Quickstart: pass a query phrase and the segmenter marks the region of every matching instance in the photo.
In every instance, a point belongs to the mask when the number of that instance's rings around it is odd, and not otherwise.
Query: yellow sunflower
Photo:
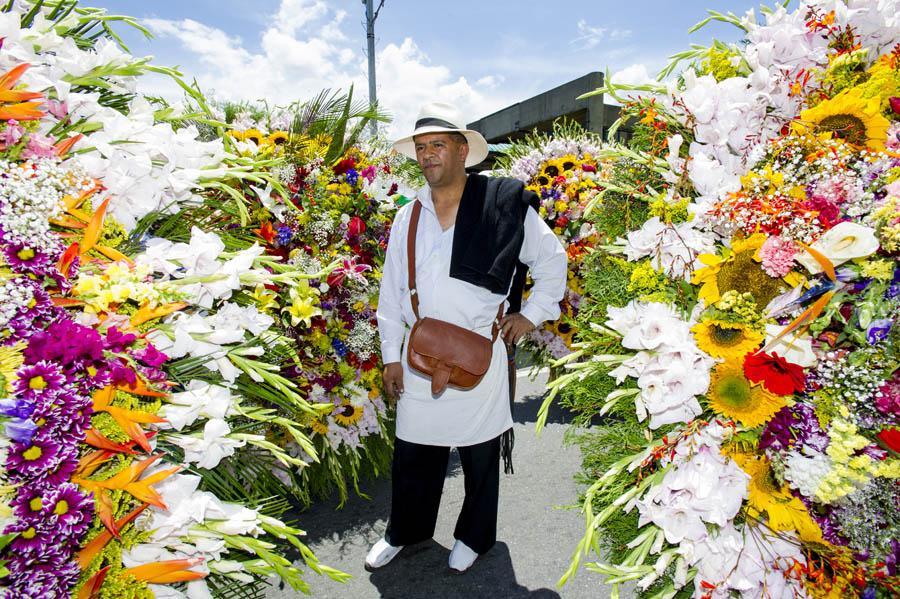
[[[765,423],[778,411],[785,406],[785,399],[768,391],[761,385],[752,383],[744,375],[741,358],[720,363],[712,370],[709,388],[707,393],[710,407],[717,413],[737,421],[748,427],[755,427]]]
[[[251,128],[246,130],[242,132],[242,137],[244,141],[251,141],[258,146],[262,145],[264,139],[267,139],[259,130]]]
[[[765,307],[774,298],[787,290],[787,285],[795,286],[801,282],[800,276],[792,272],[783,278],[772,278],[762,269],[758,253],[766,239],[765,234],[757,233],[745,239],[733,239],[731,250],[726,250],[725,255],[713,254],[700,254],[699,259],[705,266],[694,271],[692,275],[692,284],[701,285],[699,296],[708,306],[716,303],[726,291],[734,290],[741,294],[750,292],[759,307]]]
[[[349,426],[354,424],[362,418],[363,412],[363,408],[350,403],[345,403],[338,407],[334,417],[335,422],[344,426]]]
[[[774,531],[795,531],[802,541],[824,543],[820,528],[810,516],[802,501],[791,494],[787,485],[781,484],[776,479],[769,459],[763,455],[743,452],[730,452],[726,453],[751,477],[749,484],[749,496],[746,509],[749,515],[754,518],[760,518],[765,514],[767,527]]]
[[[558,159],[557,162],[559,166],[563,172],[568,172],[573,170],[581,165],[581,163],[575,155],[571,154],[566,154]]]
[[[809,109],[802,111],[799,120],[793,123],[792,130],[799,134],[813,133],[830,135],[858,146],[865,146],[871,149],[881,151],[885,149],[885,142],[890,123],[881,113],[881,96],[864,98],[861,89],[851,88]]]
[[[713,319],[707,319],[698,323],[691,328],[699,348],[711,356],[728,360],[740,360],[749,352],[753,351],[763,340],[763,335],[755,331],[745,324],[741,323],[734,323]]]
[[[288,133],[284,131],[277,131],[272,133],[268,137],[268,142],[273,145],[280,146],[286,143],[289,137]]]
[[[227,130],[226,135],[238,141],[242,141],[244,139],[244,135],[242,131],[232,130]]]

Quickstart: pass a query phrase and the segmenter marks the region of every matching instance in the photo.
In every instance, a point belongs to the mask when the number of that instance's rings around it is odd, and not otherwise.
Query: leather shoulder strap
[[[422,206],[421,202],[416,200],[412,208],[412,213],[407,233],[407,250],[408,272],[408,286],[411,294],[410,299],[416,320],[420,320],[419,313],[419,300],[416,285],[416,278],[415,274],[416,264],[416,253],[415,249],[417,232]]]
[[[412,307],[416,320],[420,320],[419,311],[419,299],[416,284],[416,278],[415,274],[416,264],[416,250],[415,250],[418,225],[421,213],[422,205],[417,199],[412,207],[412,213],[407,234],[408,284],[410,292],[410,299]],[[492,342],[497,340],[500,328],[500,322],[503,317],[504,302],[501,302],[495,319],[492,328]]]

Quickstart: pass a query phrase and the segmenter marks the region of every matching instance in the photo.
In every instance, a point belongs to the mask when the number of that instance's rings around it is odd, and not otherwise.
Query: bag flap
[[[430,318],[424,318],[416,323],[411,333],[410,346],[416,353],[462,369],[476,376],[481,376],[485,374],[490,365],[492,352],[491,340],[471,331],[450,323]]]

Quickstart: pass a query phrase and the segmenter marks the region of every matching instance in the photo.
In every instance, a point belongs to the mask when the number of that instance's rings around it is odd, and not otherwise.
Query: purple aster
[[[31,365],[23,366],[17,373],[17,379],[13,384],[13,389],[16,394],[25,399],[32,401],[48,395],[52,396],[61,388],[65,381],[65,377],[60,369],[55,363],[44,360]]]
[[[355,186],[358,181],[359,177],[359,173],[353,167],[346,172],[346,182],[352,186]]]

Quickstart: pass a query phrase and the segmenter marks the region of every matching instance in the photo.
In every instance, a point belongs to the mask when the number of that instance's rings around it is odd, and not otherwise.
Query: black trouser
[[[423,445],[396,439],[392,469],[392,497],[391,514],[385,537],[389,544],[396,546],[410,545],[433,538],[445,478],[449,460],[449,447]],[[496,542],[499,482],[500,436],[484,443],[458,448],[465,479],[465,499],[455,527],[454,537],[479,554],[487,552]]]

